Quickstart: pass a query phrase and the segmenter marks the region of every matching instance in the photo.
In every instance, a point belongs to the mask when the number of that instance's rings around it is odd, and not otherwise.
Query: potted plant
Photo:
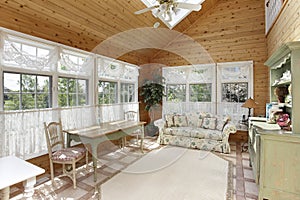
[[[165,97],[163,82],[163,78],[161,77],[159,78],[157,78],[152,81],[148,80],[146,80],[142,86],[140,96],[143,97],[143,101],[146,105],[144,110],[148,111],[150,116],[152,116],[153,108],[158,105],[161,104],[162,104],[162,99],[164,95]],[[154,126],[154,122],[152,120],[146,127],[145,132],[146,130],[147,135],[154,136],[157,131],[158,131],[156,126]]]
[[[164,93],[164,86],[160,83],[158,83],[147,80],[143,85],[142,88],[140,96],[144,97],[143,98],[143,100],[146,105],[145,110],[149,111],[151,107],[162,103],[162,99],[165,94]]]

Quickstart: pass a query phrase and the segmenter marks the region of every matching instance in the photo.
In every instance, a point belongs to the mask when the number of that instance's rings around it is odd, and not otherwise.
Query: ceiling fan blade
[[[177,8],[186,9],[194,11],[198,11],[202,8],[201,4],[193,4],[180,2],[176,2],[176,6]]]
[[[141,10],[139,10],[135,12],[133,13],[137,15],[150,11],[151,11],[151,10],[156,8],[160,6],[156,5],[154,6],[150,6],[152,7],[145,8]]]

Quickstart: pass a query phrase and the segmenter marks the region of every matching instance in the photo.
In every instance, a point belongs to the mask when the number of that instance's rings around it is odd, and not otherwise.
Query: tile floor
[[[134,162],[143,155],[137,148],[131,148],[129,147],[124,150],[121,150],[114,146],[107,153],[100,157],[100,162],[102,165],[97,169],[98,175],[101,174],[98,178],[96,186],[93,181],[93,174],[91,164],[87,169],[83,167],[80,168],[77,179],[77,189],[73,189],[73,185],[70,179],[66,177],[56,178],[54,188],[51,184],[49,173],[42,177],[38,179],[33,197],[33,199],[47,199],[51,200],[62,199],[78,199],[82,200],[93,199],[98,199],[99,193],[97,189],[99,185],[106,181],[128,165]],[[233,200],[253,200],[258,199],[258,188],[255,182],[252,170],[249,166],[249,154],[246,152],[242,152],[242,148],[240,143],[232,142],[231,145],[231,154],[217,154],[225,159],[232,161],[233,165],[233,183],[234,191]],[[23,199],[23,193],[24,189],[21,184],[11,187],[11,199],[16,200]],[[160,148],[154,139],[147,139],[145,142],[145,146],[146,152],[156,148]],[[58,169],[57,171],[58,175],[60,172]]]

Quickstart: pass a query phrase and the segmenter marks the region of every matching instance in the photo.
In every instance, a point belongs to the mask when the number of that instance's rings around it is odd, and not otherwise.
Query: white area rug
[[[231,180],[228,180],[229,166],[229,162],[219,157],[212,153],[205,151],[194,150],[177,147],[171,147],[167,146],[158,150],[154,150],[149,153],[136,162],[126,168],[106,182],[101,187],[101,200],[108,200],[126,199],[131,200],[217,200],[224,200],[228,199],[228,192],[233,188],[227,188]]]

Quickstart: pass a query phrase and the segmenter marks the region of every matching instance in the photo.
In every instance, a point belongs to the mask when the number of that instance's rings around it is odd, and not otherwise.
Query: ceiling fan
[[[197,4],[188,3],[184,2],[180,2],[175,0],[157,0],[157,4],[135,12],[133,12],[137,15],[150,11],[153,11],[153,15],[156,17],[160,18],[162,17],[167,21],[172,21],[172,13],[174,13],[176,15],[180,8],[181,9],[186,9],[192,11],[198,11],[200,10],[202,6],[201,5],[202,2]]]

